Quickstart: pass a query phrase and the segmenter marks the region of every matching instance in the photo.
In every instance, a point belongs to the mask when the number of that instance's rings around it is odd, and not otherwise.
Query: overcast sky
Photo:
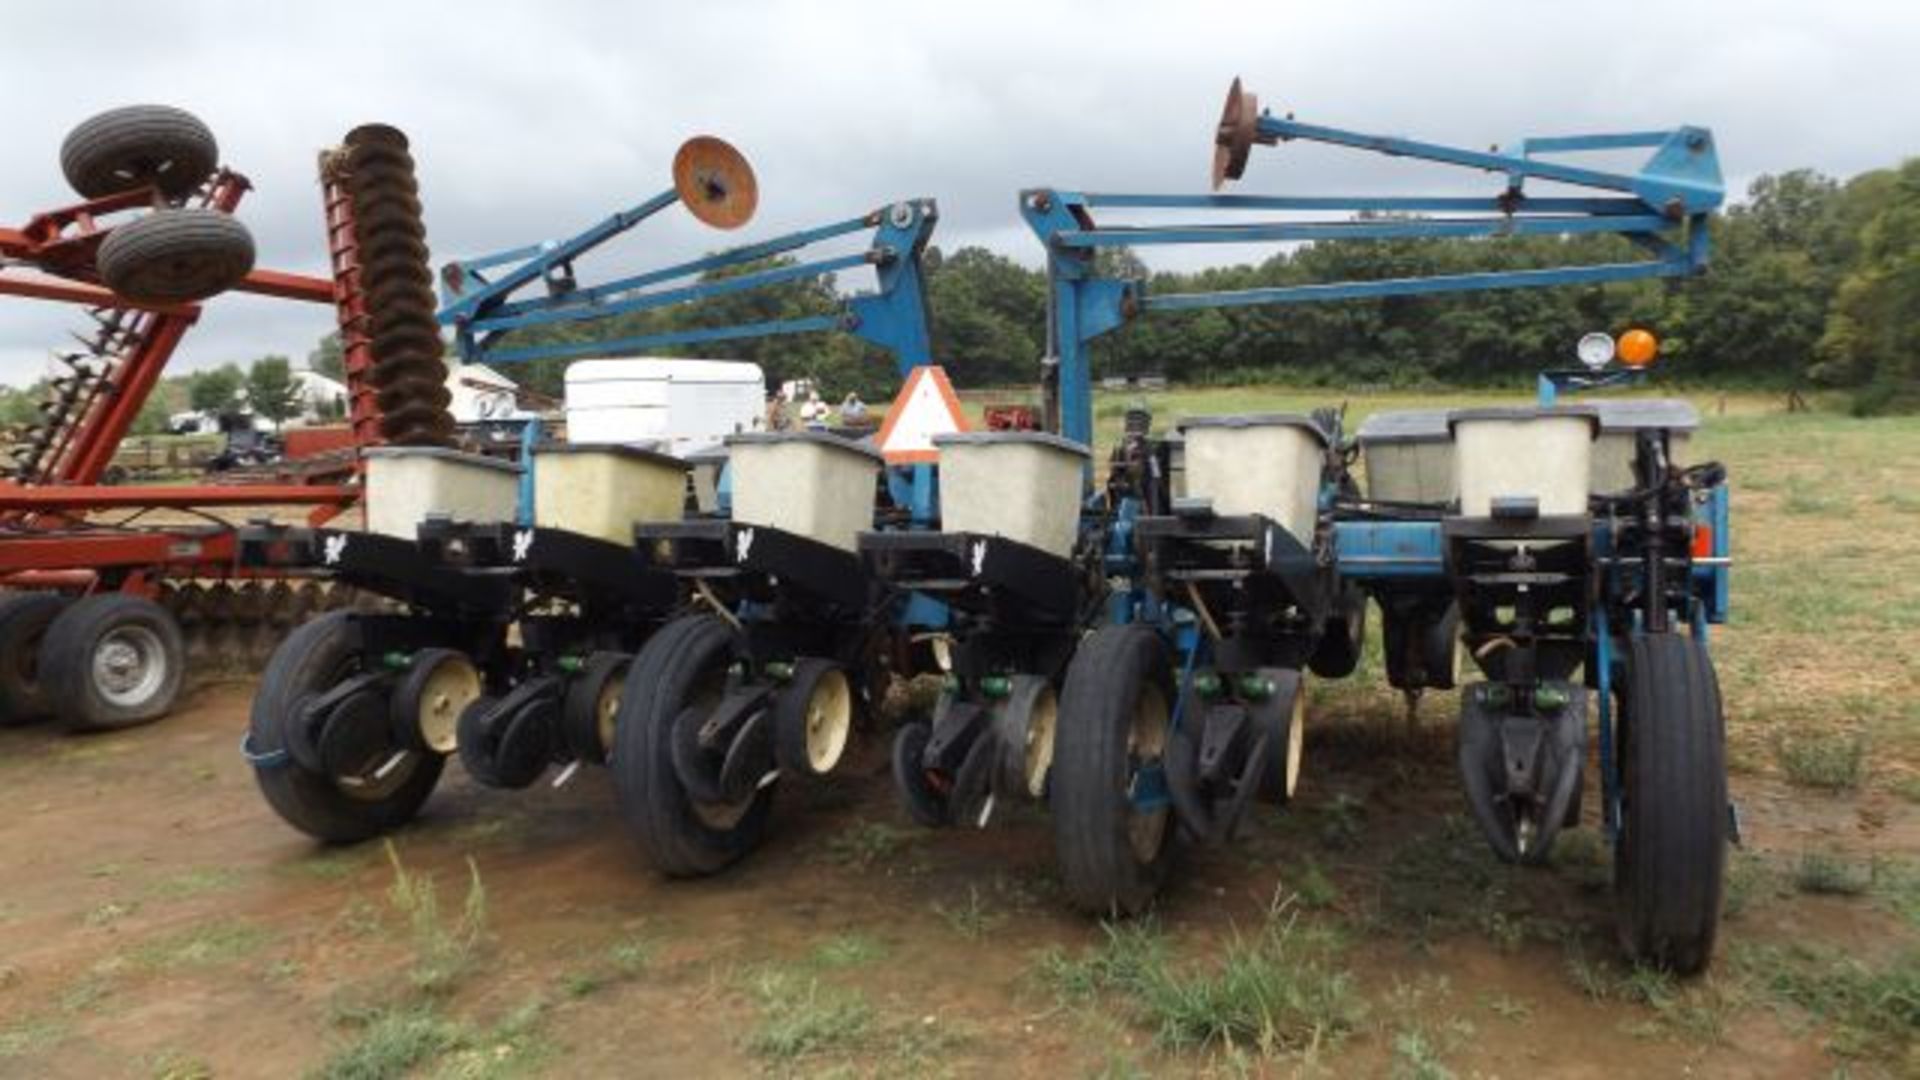
[[[435,260],[556,237],[666,188],[672,151],[689,134],[720,134],[748,152],[760,179],[760,216],[741,233],[722,237],[673,210],[628,236],[604,266],[636,266],[849,215],[907,195],[939,199],[941,245],[983,244],[1037,265],[1039,250],[1014,213],[1016,189],[1041,184],[1096,190],[1203,191],[1211,128],[1230,77],[1241,74],[1266,106],[1306,120],[1476,146],[1537,134],[1701,124],[1714,128],[1731,189],[1760,173],[1807,165],[1843,177],[1920,151],[1920,3],[1853,2],[1361,3],[827,3],[628,4],[569,2],[96,3],[9,0],[0,16],[0,118],[8,137],[0,177],[0,220],[12,225],[72,198],[58,170],[58,144],[69,127],[102,108],[150,100],[189,108],[213,127],[224,159],[256,184],[241,209],[268,268],[321,273],[325,264],[314,155],[363,120],[392,122],[412,137]],[[1485,177],[1291,145],[1257,152],[1242,190],[1299,193],[1381,190],[1490,191]],[[300,359],[332,324],[329,308],[226,296],[213,301],[173,361],[176,372],[278,352]],[[81,312],[63,305],[0,298],[0,381],[31,382]]]

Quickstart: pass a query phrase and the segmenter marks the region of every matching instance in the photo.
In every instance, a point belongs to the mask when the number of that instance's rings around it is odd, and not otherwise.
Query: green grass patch
[[[1787,780],[1794,785],[1834,793],[1858,790],[1866,774],[1867,741],[1863,733],[1853,732],[1803,731],[1793,735],[1778,737],[1774,745],[1776,760]]]
[[[1796,867],[1793,879],[1795,887],[1802,893],[1815,895],[1856,896],[1864,895],[1872,888],[1874,876],[1872,867],[1824,851],[1809,850],[1802,855]]]
[[[882,942],[870,935],[855,931],[835,935],[817,944],[809,954],[810,962],[818,967],[829,969],[841,969],[863,966],[874,962],[885,956],[887,950]]]
[[[1105,943],[1076,957],[1055,949],[1042,956],[1037,974],[1065,1002],[1086,1002],[1109,997],[1118,999],[1136,1022],[1153,1030],[1160,1045],[1173,1050],[1213,1050],[1274,1056],[1329,1047],[1357,1028],[1366,1010],[1350,974],[1338,966],[1330,939],[1299,929],[1287,909],[1275,908],[1257,934],[1235,935],[1218,950],[1216,963],[1194,965],[1175,962],[1163,936],[1148,921],[1105,926]]]
[[[1736,950],[1736,966],[1752,984],[1832,1025],[1828,1049],[1843,1056],[1876,1058],[1892,1063],[1912,1063],[1920,1036],[1920,949],[1910,948],[1884,963],[1870,964],[1855,956],[1834,949],[1796,945],[1785,947],[1761,947]]]
[[[130,953],[133,964],[145,970],[163,972],[182,969],[216,967],[236,962],[256,953],[271,939],[269,933],[259,926],[242,921],[218,920],[205,923],[143,943]]]
[[[386,842],[386,853],[394,876],[388,890],[389,905],[406,920],[414,955],[409,977],[416,988],[427,993],[446,992],[471,968],[485,932],[487,913],[486,890],[474,859],[467,858],[469,877],[466,897],[457,917],[442,915],[433,878],[408,871],[390,840]]]
[[[883,822],[868,822],[852,826],[833,835],[826,843],[826,850],[832,860],[846,866],[864,870],[893,863],[915,838],[914,832]]]
[[[238,884],[242,877],[238,871],[225,867],[202,867],[165,878],[152,884],[142,893],[146,898],[163,901],[182,900],[230,888]]]
[[[753,974],[748,988],[759,1017],[747,1040],[747,1049],[755,1055],[785,1062],[822,1055],[860,1050],[875,1020],[872,1008],[861,993],[829,984],[797,972],[771,968]]]
[[[463,1026],[442,1016],[430,1006],[418,1005],[412,1007],[381,1010],[356,1021],[351,1039],[327,1058],[314,1075],[321,1080],[397,1080],[412,1073],[416,1068],[464,1045],[470,1035]]]
[[[984,899],[978,886],[969,884],[965,901],[935,901],[931,907],[953,931],[969,941],[978,941],[1005,922],[1007,915]]]

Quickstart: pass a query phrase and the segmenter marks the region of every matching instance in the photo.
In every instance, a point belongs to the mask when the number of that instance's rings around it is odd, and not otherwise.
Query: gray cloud
[[[1324,122],[1479,146],[1537,133],[1705,124],[1715,128],[1731,188],[1762,172],[1809,165],[1843,176],[1912,154],[1920,115],[1910,58],[1920,51],[1920,10],[1909,4],[1606,3],[1084,4],[740,3],[666,6],[579,2],[418,4],[340,0],[320,5],[9,3],[0,42],[9,155],[0,176],[0,214],[12,222],[69,198],[56,163],[64,131],[95,110],[141,100],[190,107],[216,130],[225,158],[257,185],[241,211],[260,241],[262,266],[319,273],[324,268],[314,153],[366,119],[394,122],[414,139],[435,252],[464,255],[562,234],[664,188],[676,144],[694,132],[720,133],[748,151],[761,180],[762,207],[749,235],[818,223],[912,194],[941,199],[943,246],[982,242],[1031,263],[1039,254],[1014,217],[1015,190],[1037,184],[1109,190],[1201,190],[1210,125],[1229,77],[1241,73],[1269,106]],[[178,371],[275,352],[301,356],[332,322],[327,309],[267,300],[225,297],[213,303],[174,361]],[[1484,180],[1363,156],[1292,146],[1256,158],[1248,190],[1484,190]],[[7,300],[0,309],[0,381],[30,381],[79,313],[56,305]],[[727,240],[672,212],[627,238],[602,266],[646,264],[723,245]],[[1220,250],[1176,264],[1245,256]]]

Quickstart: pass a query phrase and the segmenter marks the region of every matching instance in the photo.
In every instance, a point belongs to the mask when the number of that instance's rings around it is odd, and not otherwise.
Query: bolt
[[[789,662],[773,661],[764,665],[763,671],[770,678],[778,682],[788,682],[793,676],[793,664]]]
[[[1011,682],[1009,676],[999,675],[982,677],[980,685],[982,694],[987,697],[998,699],[1005,698],[1010,694]]]
[[[1195,674],[1193,678],[1193,687],[1204,697],[1210,698],[1218,696],[1222,688],[1222,681],[1217,673],[1209,671],[1203,671]]]
[[[1264,676],[1247,674],[1241,676],[1238,682],[1238,692],[1244,698],[1250,701],[1264,701],[1270,698],[1278,691],[1273,680]]]

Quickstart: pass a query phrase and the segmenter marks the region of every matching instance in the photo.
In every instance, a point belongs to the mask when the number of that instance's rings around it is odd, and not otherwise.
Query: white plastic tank
[[[1455,475],[1462,517],[1491,518],[1495,499],[1534,499],[1540,516],[1586,514],[1593,446],[1599,423],[1596,411],[1588,407],[1495,407],[1458,410],[1448,416],[1453,435]]]
[[[366,465],[366,530],[409,540],[416,539],[418,525],[431,516],[443,516],[459,521],[481,523],[515,520],[521,467],[498,459],[439,447],[373,447],[363,451]]]
[[[569,441],[596,444],[619,443],[658,443],[676,456],[721,443],[727,436],[757,431],[765,426],[766,398],[764,376],[758,364],[698,359],[635,358],[583,360],[570,364],[565,373],[565,409]]]
[[[736,522],[775,527],[848,552],[857,551],[857,534],[873,527],[879,472],[885,459],[873,446],[817,431],[736,435],[726,441],[731,469],[731,519]]]
[[[1633,467],[1638,431],[1660,428],[1668,432],[1668,456],[1673,464],[1683,466],[1691,462],[1689,443],[1700,422],[1699,414],[1689,402],[1677,399],[1624,399],[1595,402],[1600,422],[1599,434],[1593,449],[1591,484],[1593,492],[1609,493],[1630,490],[1634,485]]]
[[[939,455],[941,527],[946,531],[1002,536],[1063,558],[1070,558],[1076,543],[1084,473],[1091,454],[1085,445],[1046,432],[1003,431],[939,435],[932,440]]]
[[[683,517],[687,485],[687,463],[669,455],[638,447],[614,444],[593,445],[573,443],[542,446],[534,454],[534,521],[538,526],[562,529],[625,546],[631,543],[635,522],[678,522]]]
[[[1367,493],[1373,499],[1393,502],[1450,503],[1456,495],[1452,443],[1446,410],[1397,410],[1372,414],[1360,426],[1355,436],[1362,453]]]
[[[1325,432],[1309,417],[1293,414],[1254,414],[1190,418],[1178,425],[1185,441],[1185,485],[1188,498],[1208,498],[1215,513],[1228,516],[1260,514],[1279,524],[1303,544],[1311,545],[1316,528],[1320,487],[1328,441]]]

